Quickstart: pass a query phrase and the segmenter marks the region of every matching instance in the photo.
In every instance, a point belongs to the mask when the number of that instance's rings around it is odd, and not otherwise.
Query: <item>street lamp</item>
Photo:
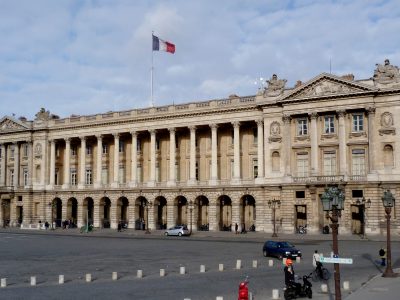
[[[399,273],[394,273],[392,269],[391,262],[391,245],[390,230],[390,226],[391,210],[395,203],[395,199],[392,194],[388,189],[384,194],[382,198],[383,205],[385,208],[386,217],[387,221],[387,266],[385,271],[382,275],[382,277],[397,277]]]
[[[192,233],[192,223],[193,217],[192,213],[193,214],[194,203],[191,199],[189,202],[190,219],[190,236]]]
[[[365,239],[365,238],[366,216],[365,210],[370,208],[371,206],[371,201],[370,199],[366,200],[363,196],[361,200],[359,199],[356,200],[356,203],[359,207],[362,206],[362,238]]]
[[[273,216],[273,232],[272,237],[276,237],[278,236],[276,232],[276,208],[280,208],[280,204],[281,204],[280,200],[273,199],[272,202],[270,199],[268,202],[268,207],[271,208],[272,208]]]
[[[327,218],[331,220],[332,224],[330,224],[332,231],[333,247],[334,257],[338,257],[338,228],[339,226],[338,221],[341,216],[341,212],[344,208],[344,204],[345,196],[343,191],[337,187],[330,187],[324,190],[326,191],[322,194],[321,199],[323,209],[326,213]],[[341,300],[340,279],[340,271],[338,263],[334,263],[334,267],[335,289],[335,300]],[[331,211],[331,215],[329,214]]]
[[[151,233],[149,229],[149,207],[153,206],[151,201],[147,201],[145,202],[144,203],[144,204],[146,208],[146,213],[147,217],[146,228],[145,234],[149,234]]]
[[[48,205],[50,207],[51,211],[51,230],[54,230],[53,221],[54,221],[53,218],[53,210],[55,206],[56,208],[56,203],[52,202],[49,202]]]

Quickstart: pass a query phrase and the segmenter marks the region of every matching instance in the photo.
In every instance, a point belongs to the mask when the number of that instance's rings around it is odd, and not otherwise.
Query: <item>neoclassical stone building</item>
[[[286,88],[286,81],[274,75],[255,96],[240,97],[233,94],[226,99],[89,115],[60,118],[41,108],[34,121],[6,116],[0,120],[0,221],[2,225],[34,227],[39,223],[53,220],[58,226],[62,220],[71,220],[80,227],[88,221],[96,227],[116,228],[119,221],[127,223],[130,228],[142,229],[144,225],[155,230],[179,224],[192,225],[194,231],[207,228],[214,231],[230,229],[236,223],[247,228],[254,225],[256,231],[273,232],[273,211],[269,204],[271,200],[280,200],[281,205],[276,208],[275,223],[279,232],[294,232],[298,226],[307,224],[310,233],[318,232],[329,223],[322,209],[320,198],[327,185],[340,185],[345,191],[345,206],[340,223],[340,232],[351,234],[380,234],[385,231],[384,210],[381,199],[384,191],[389,189],[397,199],[400,195],[400,157],[397,153],[400,146],[400,70],[387,61],[382,65],[378,64],[373,77],[365,80],[355,80],[353,75],[338,76],[324,73],[304,83],[298,82],[294,88]],[[395,235],[400,232],[398,213],[396,207],[391,215]],[[364,197],[372,202],[367,210],[360,200]]]

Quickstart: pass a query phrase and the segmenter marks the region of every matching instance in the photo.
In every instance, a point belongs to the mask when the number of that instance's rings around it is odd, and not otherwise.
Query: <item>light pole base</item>
[[[272,236],[273,237],[278,237],[277,233],[273,233]]]
[[[382,277],[389,278],[394,278],[399,276],[399,273],[395,273],[391,270],[386,270],[382,275]]]
[[[147,229],[145,232],[145,234],[151,234],[150,230]]]

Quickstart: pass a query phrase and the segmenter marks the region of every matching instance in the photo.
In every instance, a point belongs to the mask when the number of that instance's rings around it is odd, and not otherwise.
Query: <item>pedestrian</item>
[[[119,221],[117,231],[120,232],[122,231],[121,221],[120,223]]]
[[[238,234],[238,225],[239,224],[235,223],[235,234]]]
[[[313,265],[317,272],[318,276],[322,279],[322,262],[321,264],[320,259],[322,255],[323,254],[318,253],[318,249],[317,251],[316,249],[313,255]]]
[[[245,224],[246,223],[242,223],[241,233],[244,234],[246,233]]]
[[[386,254],[387,250],[382,246],[380,250],[379,251],[379,255],[381,259],[381,266],[386,266]]]
[[[46,220],[45,225],[45,226],[46,231],[49,227],[49,224]]]

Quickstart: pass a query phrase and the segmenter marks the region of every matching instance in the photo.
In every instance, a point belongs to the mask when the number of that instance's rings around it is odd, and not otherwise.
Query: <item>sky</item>
[[[6,115],[33,119],[41,107],[63,118],[73,115],[86,115],[148,107],[151,105],[151,68],[153,60],[154,105],[159,106],[227,98],[232,94],[243,96],[255,95],[260,85],[260,78],[268,79],[275,73],[281,78],[287,79],[286,87],[293,87],[297,80],[305,82],[325,71],[340,75],[352,73],[356,79],[372,78],[376,63],[383,63],[387,57],[393,65],[400,65],[400,5],[398,0],[216,0],[21,0],[0,0],[0,118]],[[152,51],[152,32],[160,38],[176,45],[176,53]]]

